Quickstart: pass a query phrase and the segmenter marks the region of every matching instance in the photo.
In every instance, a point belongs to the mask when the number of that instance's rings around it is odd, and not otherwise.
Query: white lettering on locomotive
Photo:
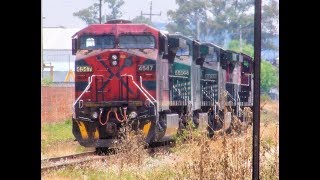
[[[218,74],[205,74],[205,79],[215,79],[217,75]]]
[[[187,70],[176,70],[175,73],[175,75],[189,75],[189,71]]]
[[[154,70],[153,66],[154,68],[154,65],[137,65],[139,66],[138,69],[140,71],[153,71]]]
[[[92,72],[92,67],[88,66],[77,66],[76,68],[76,72]]]

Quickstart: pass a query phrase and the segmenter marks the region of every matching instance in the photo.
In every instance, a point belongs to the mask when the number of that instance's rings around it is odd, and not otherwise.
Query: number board
[[[216,79],[217,78],[217,74],[205,74],[205,79]]]
[[[92,72],[92,67],[88,66],[77,66],[76,68],[76,72]]]
[[[175,75],[180,76],[185,76],[189,75],[189,71],[187,70],[175,70]]]
[[[142,72],[147,71],[155,71],[156,67],[155,69],[155,65],[149,64],[151,65],[146,64],[144,65],[138,65],[138,71],[144,71]]]

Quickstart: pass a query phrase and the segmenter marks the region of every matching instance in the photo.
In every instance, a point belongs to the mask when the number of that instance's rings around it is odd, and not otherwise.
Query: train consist
[[[115,142],[119,141],[119,137],[125,130],[124,125],[129,123],[134,130],[142,130],[147,143],[158,142],[170,139],[187,126],[190,122],[201,131],[207,131],[211,137],[216,130],[223,128],[229,129],[230,124],[221,124],[220,118],[229,119],[223,116],[237,115],[241,120],[243,107],[252,107],[253,85],[252,75],[253,71],[253,59],[248,55],[223,49],[211,43],[203,43],[179,34],[168,34],[145,24],[135,24],[125,20],[113,20],[103,24],[92,24],[76,33],[72,38],[72,53],[76,55],[75,66],[75,101],[73,105],[73,134],[81,145],[87,147],[112,147]]]

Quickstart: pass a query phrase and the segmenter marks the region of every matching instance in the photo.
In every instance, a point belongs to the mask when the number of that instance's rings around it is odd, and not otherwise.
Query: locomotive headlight
[[[115,66],[119,63],[118,62],[117,60],[113,60],[112,63],[113,66]]]
[[[112,60],[117,60],[118,59],[117,55],[114,54],[111,56]]]
[[[129,115],[129,119],[133,119],[137,117],[137,113],[134,111],[132,111]]]
[[[92,112],[91,114],[92,118],[96,119],[97,117],[98,119],[98,112]]]
[[[117,66],[118,64],[118,56],[115,54],[114,53],[111,57],[111,62],[112,66]]]

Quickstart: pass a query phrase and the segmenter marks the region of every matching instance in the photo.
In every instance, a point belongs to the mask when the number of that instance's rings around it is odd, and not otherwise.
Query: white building
[[[69,70],[74,70],[74,63],[75,57],[72,53],[72,41],[71,37],[81,29],[79,28],[75,28],[53,27],[43,27],[43,60],[46,65],[52,65],[54,73],[53,74],[53,82],[63,82]],[[43,77],[50,76],[50,68],[45,68],[43,71]],[[74,81],[72,78],[69,80]]]

